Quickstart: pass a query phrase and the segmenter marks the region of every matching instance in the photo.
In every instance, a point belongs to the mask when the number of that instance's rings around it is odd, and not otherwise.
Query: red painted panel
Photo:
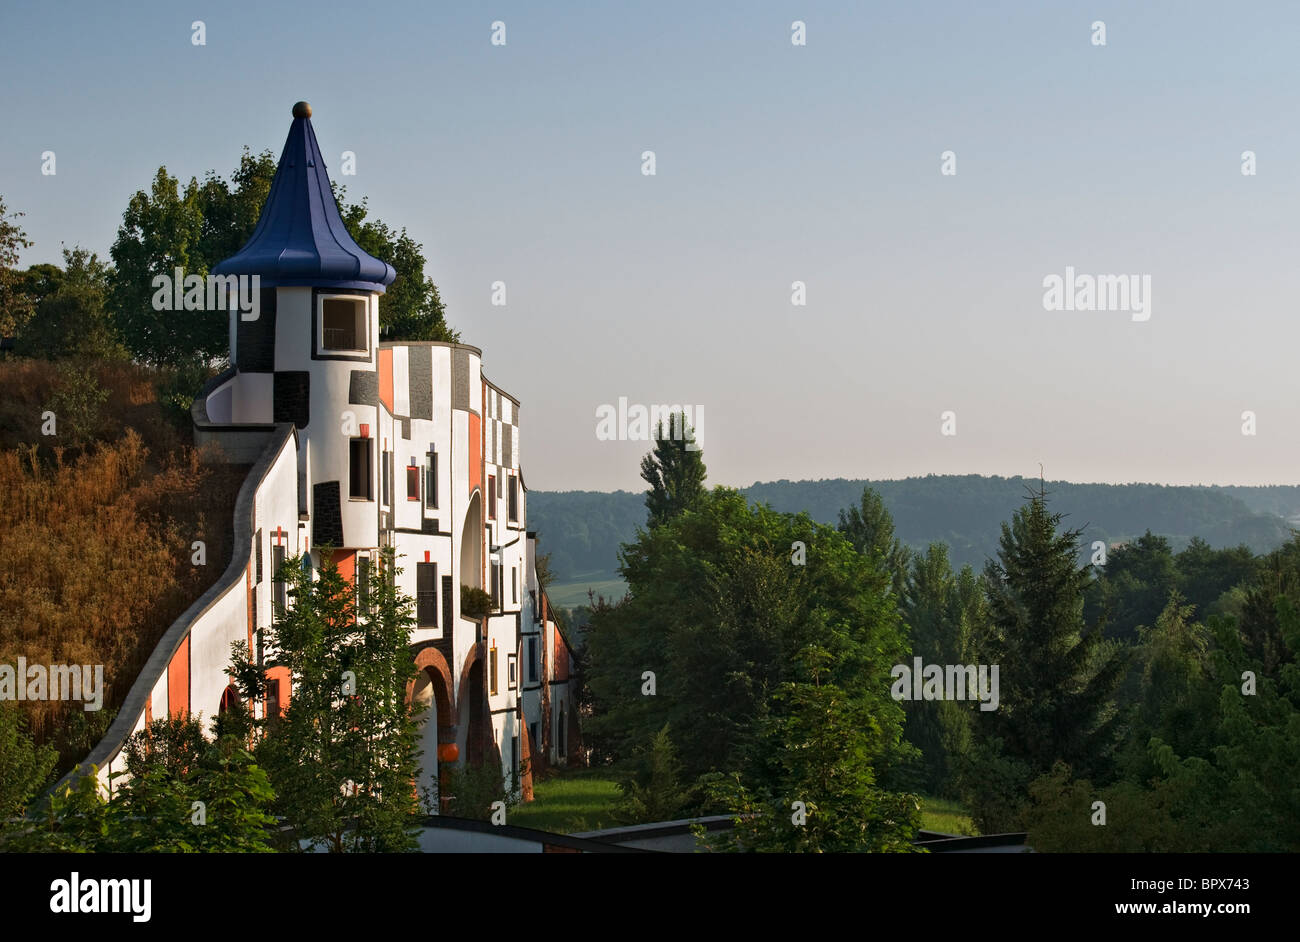
[[[186,716],[189,712],[190,678],[190,638],[186,636],[168,666],[168,703],[169,713],[173,718]]]
[[[355,574],[355,550],[335,550],[333,554],[333,560],[337,567],[342,577],[349,582],[353,582]]]
[[[469,413],[469,437],[468,448],[466,452],[469,465],[468,473],[469,487],[470,492],[482,485],[483,443],[481,417],[473,413]]]
[[[379,354],[379,394],[381,402],[387,407],[390,413],[394,412],[393,373],[393,349],[380,349]]]
[[[266,671],[267,680],[279,680],[279,701],[281,716],[286,711],[289,705],[291,692],[291,675],[287,667],[273,667]]]

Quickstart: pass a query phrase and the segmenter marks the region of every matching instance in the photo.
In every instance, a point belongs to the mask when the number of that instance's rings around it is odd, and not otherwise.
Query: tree
[[[286,581],[293,604],[266,632],[263,645],[270,654],[269,666],[287,666],[292,679],[292,697],[284,717],[260,725],[257,759],[265,763],[278,796],[277,808],[304,842],[334,851],[400,851],[414,847],[412,822],[418,804],[411,784],[416,776],[415,725],[405,698],[407,683],[416,677],[408,646],[413,603],[395,589],[396,565],[391,547],[382,552],[380,566],[370,568],[365,599],[359,602],[357,588],[342,576],[328,547],[317,547],[322,561],[318,573],[303,569],[300,557],[287,561],[276,577]],[[230,672],[244,685],[246,699],[257,696],[256,673],[240,665],[238,654]]]
[[[1179,591],[1194,608],[1195,614],[1204,620],[1211,613],[1210,607],[1226,592],[1251,579],[1257,570],[1259,560],[1246,544],[1215,550],[1201,537],[1193,537],[1186,548],[1175,556]]]
[[[208,741],[196,720],[186,717],[157,720],[130,737],[122,750],[127,761],[127,774],[116,778],[113,797],[107,801],[98,793],[96,769],[76,776],[44,798],[35,814],[6,834],[5,849],[16,851],[116,853],[180,852],[217,853],[271,851],[270,834],[276,822],[269,812],[273,796],[266,774],[236,738],[227,736]]]
[[[762,761],[761,722],[774,710],[773,695],[796,676],[798,652],[813,644],[829,650],[834,658],[824,679],[860,698],[872,716],[872,734],[882,739],[880,771],[900,757],[902,709],[890,696],[889,671],[907,655],[903,631],[887,589],[889,578],[876,561],[856,552],[841,534],[802,515],[779,514],[764,506],[751,507],[737,491],[719,487],[701,499],[693,512],[672,517],[623,548],[621,571],[629,586],[629,596],[617,605],[594,604],[587,629],[584,668],[594,713],[584,727],[584,740],[616,763],[627,763],[668,723],[687,783],[710,771],[743,773],[749,781],[767,774]],[[791,546],[797,541],[807,546],[803,565],[792,562]]]
[[[642,459],[640,476],[651,486],[646,498],[649,528],[657,527],[696,505],[705,493],[704,484],[706,473],[701,451],[695,445],[693,429],[687,426],[685,412],[670,416],[668,434],[665,435],[662,421],[657,424],[654,449]]]
[[[912,795],[886,792],[876,785],[875,771],[884,743],[877,733],[877,721],[865,699],[851,694],[830,680],[833,655],[815,644],[799,652],[799,679],[784,683],[776,697],[778,712],[764,722],[763,748],[774,774],[748,785],[743,776],[710,775],[704,781],[713,798],[736,814],[733,830],[713,842],[714,849],[791,852],[908,852],[919,824],[920,802]]]
[[[30,270],[25,280],[35,292],[46,290],[37,306],[35,314],[20,331],[14,348],[18,354],[46,359],[74,358],[85,359],[122,359],[126,354],[106,303],[110,288],[110,269],[95,253],[76,247],[69,249],[65,247],[63,253],[65,269],[61,271],[51,266],[40,266],[53,272]]]
[[[1152,627],[1178,584],[1178,574],[1168,540],[1148,530],[1134,542],[1115,548],[1109,555],[1102,575],[1088,595],[1101,598],[1100,612],[1106,618],[1106,635],[1126,641],[1136,640],[1139,627]]]
[[[913,554],[901,601],[903,619],[910,629],[913,656],[921,657],[925,664],[961,664],[974,662],[972,638],[983,623],[983,602],[974,573],[964,566],[960,578],[953,575],[945,544],[932,543],[923,554]],[[915,783],[929,794],[956,795],[953,761],[970,750],[970,705],[951,700],[905,700],[906,721],[905,736],[921,752],[920,780]]]
[[[27,733],[26,724],[18,707],[9,703],[0,703],[0,829],[14,816],[22,814],[49,778],[57,759],[57,752],[48,745],[38,746]]]
[[[1083,619],[1084,593],[1090,581],[1090,566],[1077,566],[1079,530],[1059,530],[1061,515],[1049,513],[1045,494],[1040,488],[1003,528],[997,560],[986,564],[985,580],[990,622],[986,653],[999,668],[1000,707],[973,717],[985,764],[991,764],[998,753],[1031,776],[1047,772],[1058,759],[1085,772],[1103,767],[1113,750],[1120,718],[1110,700],[1126,665],[1121,652],[1099,652],[1103,635]],[[978,768],[968,771],[967,777],[982,775]],[[986,831],[990,821],[980,822]]]
[[[838,528],[849,540],[858,551],[867,555],[878,555],[891,575],[893,589],[897,593],[901,592],[906,578],[910,551],[895,537],[894,523],[879,494],[870,487],[864,487],[859,504],[840,511]]]
[[[680,780],[681,766],[666,723],[636,759],[634,773],[619,784],[622,800],[618,809],[618,817],[626,824],[636,824],[675,820],[691,800]]]
[[[192,178],[182,192],[178,179],[169,175],[164,166],[158,169],[149,192],[141,190],[131,197],[110,253],[115,267],[111,278],[110,303],[124,343],[134,358],[156,366],[179,366],[195,360],[210,361],[228,354],[228,316],[226,311],[154,310],[154,276],[164,275],[171,279],[177,267],[187,276],[207,276],[207,263],[199,249],[204,227],[198,182]]]
[[[423,247],[409,236],[405,228],[397,232],[378,219],[366,221],[367,209],[365,198],[359,204],[346,204],[346,187],[334,187],[342,217],[349,233],[367,253],[393,266],[398,276],[387,289],[380,307],[380,324],[384,341],[438,341],[459,342],[459,332],[448,327],[445,308],[437,287],[425,274]]]
[[[19,272],[14,268],[23,249],[30,247],[33,243],[26,238],[26,233],[17,222],[24,214],[20,212],[8,212],[4,199],[0,196],[0,337],[12,337],[31,315],[33,308],[32,298],[23,288]]]

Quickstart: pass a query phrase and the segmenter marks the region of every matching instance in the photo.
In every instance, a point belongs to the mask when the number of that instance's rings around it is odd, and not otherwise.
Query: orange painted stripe
[[[483,451],[482,422],[481,417],[470,412],[469,417],[469,446],[466,453],[469,464],[468,475],[470,493],[482,484],[482,469]]]
[[[190,674],[190,638],[186,636],[170,663],[168,669],[168,702],[169,714],[174,718],[183,717],[189,714]]]

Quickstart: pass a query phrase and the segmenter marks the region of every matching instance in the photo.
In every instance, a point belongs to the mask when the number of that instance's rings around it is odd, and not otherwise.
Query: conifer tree
[[[302,568],[301,558],[288,560],[278,575],[287,581],[292,604],[266,633],[269,666],[288,666],[294,686],[284,717],[268,726],[256,754],[268,768],[278,797],[277,810],[294,826],[299,838],[332,851],[396,851],[413,849],[413,817],[418,807],[412,783],[416,778],[415,725],[405,698],[406,684],[416,676],[408,645],[413,616],[411,600],[396,591],[393,550],[384,549],[379,567],[370,567],[367,593],[363,594],[341,574],[328,548],[318,548],[323,562],[316,574]]]
[[[879,494],[870,487],[864,487],[859,505],[840,511],[837,529],[844,534],[859,552],[869,556],[878,555],[891,575],[892,585],[895,594],[901,594],[907,575],[911,552],[895,536],[894,523]]]
[[[1049,514],[1045,492],[1041,488],[1003,527],[997,561],[990,560],[984,571],[991,632],[984,654],[1000,667],[1000,707],[976,720],[979,729],[1000,739],[1006,758],[1023,763],[1035,773],[1046,773],[1059,758],[1080,771],[1100,768],[1113,751],[1118,718],[1111,700],[1125,667],[1122,652],[1105,650],[1100,627],[1086,625],[1083,615],[1084,594],[1091,580],[1090,567],[1077,564],[1079,530],[1060,529],[1061,514]]]
[[[641,476],[650,486],[646,499],[649,528],[657,527],[695,505],[705,496],[706,469],[692,429],[688,426],[684,412],[670,415],[667,436],[661,420],[656,429],[656,441],[652,452],[642,459]]]

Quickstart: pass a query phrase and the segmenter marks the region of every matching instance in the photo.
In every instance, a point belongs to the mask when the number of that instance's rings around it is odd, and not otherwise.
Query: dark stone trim
[[[365,370],[353,370],[350,375],[349,398],[349,404],[372,406],[378,407],[379,402],[378,372]]]

